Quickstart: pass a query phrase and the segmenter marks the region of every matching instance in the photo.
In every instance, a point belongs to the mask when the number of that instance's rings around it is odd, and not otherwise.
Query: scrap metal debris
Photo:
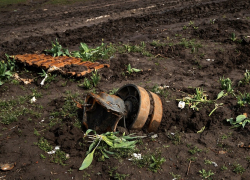
[[[17,163],[7,163],[5,164],[0,164],[0,166],[1,170],[6,171],[8,171],[14,168],[16,164]]]
[[[28,79],[20,78],[18,74],[16,73],[13,75],[14,79],[19,80],[17,81],[22,82],[27,85],[28,84],[29,84],[35,80],[31,79]]]
[[[248,145],[246,145],[242,142],[241,141],[238,145],[238,147],[243,148],[250,148],[250,145],[246,146]]]
[[[64,74],[80,77],[92,72],[92,71],[107,67],[111,67],[110,66],[109,64],[101,64],[97,62],[82,61],[82,59],[81,58],[69,57],[65,56],[53,57],[49,55],[41,54],[25,54],[23,55],[15,55],[14,57],[17,62],[23,63],[26,65],[37,67],[40,67],[44,69],[48,69],[48,72],[57,71],[59,71]],[[70,67],[74,67],[72,71]]]
[[[30,101],[30,103],[34,103],[38,100],[35,98],[35,95]]]
[[[85,103],[82,107],[83,111],[83,124],[86,129],[93,129],[100,132],[112,131],[116,131],[117,125],[128,129],[139,130],[146,126],[148,132],[156,132],[161,122],[163,111],[162,103],[158,95],[147,91],[143,88],[132,84],[129,84],[122,87],[117,91],[116,95],[110,95],[104,92],[98,93],[100,94],[89,93],[85,99]]]

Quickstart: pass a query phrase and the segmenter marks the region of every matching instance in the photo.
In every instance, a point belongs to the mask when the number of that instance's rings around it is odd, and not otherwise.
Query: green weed
[[[34,135],[39,136],[40,136],[40,134],[34,127]]]
[[[237,173],[238,174],[242,174],[246,171],[245,170],[240,164],[234,164],[233,167],[234,167],[233,172]]]
[[[168,173],[171,175],[172,175],[173,179],[176,180],[180,180],[181,179],[181,175],[175,174],[172,172]]]
[[[124,136],[118,137],[115,135],[119,132],[107,132],[100,135],[96,134],[96,133],[94,130],[88,129],[85,134],[85,138],[87,136],[91,138],[93,141],[91,145],[89,146],[89,150],[87,151],[87,155],[84,160],[79,170],[83,170],[87,168],[92,163],[94,154],[98,146],[98,148],[102,154],[104,158],[109,158],[108,154],[114,154],[114,152],[111,152],[105,148],[106,146],[101,145],[100,142],[103,141],[109,146],[114,149],[124,148],[127,149],[134,149],[137,142],[137,141],[133,140],[139,138],[135,136],[133,136],[133,137],[129,135],[130,136],[125,136],[125,134],[122,135]],[[90,131],[94,133],[94,135],[89,135]]]
[[[247,105],[245,104],[250,104],[250,93],[246,93],[242,94],[240,91],[240,93],[237,97],[237,104],[241,107]]]
[[[195,146],[194,148],[189,150],[188,152],[193,155],[197,153],[198,152],[202,152],[202,149],[200,149]]]
[[[239,115],[237,116],[235,122],[233,118],[227,119],[227,122],[230,122],[231,125],[233,125],[233,128],[243,127],[244,128],[247,123],[250,123],[250,119],[248,118],[247,117],[247,116],[243,114],[244,115]]]
[[[10,78],[12,75],[11,70],[12,72],[11,68],[12,70],[12,66],[9,67],[7,62],[6,64],[4,61],[0,61],[0,86],[3,85],[6,80],[10,79]]]
[[[78,85],[81,87],[83,87],[87,89],[91,89],[92,87],[91,81],[87,78],[84,78],[84,82],[81,84]]]
[[[198,172],[200,173],[202,178],[209,179],[213,179],[210,177],[214,175],[214,173],[210,170],[206,172],[207,171],[203,169]]]
[[[229,78],[225,79],[224,77],[220,77],[220,81],[219,79],[221,86],[221,87],[224,91],[225,89],[227,93],[232,93],[233,92],[232,83],[232,82]]]
[[[118,167],[117,169],[117,167],[112,167],[114,168],[109,167],[109,171],[108,172],[110,177],[117,180],[124,180],[127,176],[128,178],[129,174],[121,174],[117,172]]]
[[[20,96],[15,99],[6,101],[4,100],[0,100],[0,122],[4,124],[10,124],[17,121],[19,117],[19,116],[28,114],[29,113],[36,113],[32,110],[27,108],[21,105],[28,102],[29,100],[29,96]]]
[[[60,56],[71,56],[68,49],[63,48],[62,45],[61,46],[56,38],[55,42],[56,43],[52,42],[52,48],[49,50],[45,50],[46,53],[52,55],[53,57]]]
[[[46,156],[42,154],[40,154],[40,156],[42,159],[46,159]]]
[[[237,40],[237,38],[235,34],[236,33],[232,33],[231,35],[231,39],[233,42]]]
[[[181,136],[180,132],[176,132],[172,134],[170,134],[168,133],[167,137],[171,140],[174,145],[178,145],[181,144]]]
[[[141,69],[132,68],[130,64],[128,64],[127,69],[128,74],[130,74],[134,72],[136,73],[142,71]]]
[[[210,166],[213,162],[209,160],[205,159],[204,162],[204,164],[210,164]]]
[[[189,40],[185,39],[187,38],[182,38],[181,42],[179,44],[185,47],[186,48],[191,48],[191,52],[194,53],[199,51],[197,50],[203,46],[199,43],[198,42],[197,44],[195,39]]]
[[[149,44],[156,47],[162,46],[162,47],[166,46],[166,43],[160,42],[160,40],[154,40]]]
[[[112,95],[116,94],[116,92],[120,89],[118,88],[114,88],[111,90],[109,90],[109,94]]]
[[[150,90],[153,92],[162,96],[166,98],[169,94],[169,93],[166,89],[166,87],[157,85],[154,85],[152,89]]]
[[[101,45],[95,48],[89,48],[87,44],[83,43],[80,43],[79,51],[76,51],[72,52],[72,56],[75,57],[80,58],[86,61],[86,60],[94,62],[95,61],[100,58],[105,59],[109,58],[113,53],[113,51],[111,47],[105,47],[107,46],[103,43],[101,43]]]
[[[244,86],[245,85],[249,84],[250,80],[250,71],[249,70],[245,70],[247,71],[244,73],[244,78],[243,79],[239,81],[239,86],[242,85]]]
[[[166,159],[161,157],[160,155],[158,156],[156,156],[152,155],[151,158],[151,163],[149,165],[149,169],[154,172],[155,172],[159,171],[157,170],[160,169],[162,164],[166,161]]]
[[[198,88],[200,87],[196,88],[196,93],[193,95],[187,95],[189,96],[182,98],[184,99],[176,99],[179,101],[184,101],[188,106],[194,110],[199,111],[199,109],[198,105],[201,103],[210,103],[214,102],[212,100],[208,100],[207,97],[207,96],[203,90],[203,88]]]
[[[92,71],[92,76],[90,77],[92,80],[93,85],[95,88],[101,79],[101,77],[98,73],[96,69],[93,73]]]
[[[221,168],[222,171],[224,171],[228,169],[224,164]]]

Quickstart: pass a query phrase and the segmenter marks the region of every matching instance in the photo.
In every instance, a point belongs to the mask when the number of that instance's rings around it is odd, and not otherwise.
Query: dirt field
[[[51,49],[51,42],[57,39],[60,44],[71,51],[78,49],[80,42],[85,43],[92,47],[99,46],[103,40],[105,44],[114,46],[135,45],[141,46],[145,45],[143,52],[123,51],[118,51],[107,60],[100,59],[100,63],[110,63],[110,68],[97,71],[101,76],[101,80],[97,87],[87,90],[77,85],[83,83],[84,78],[73,78],[54,73],[50,75],[44,86],[39,86],[42,79],[39,74],[41,69],[18,64],[15,71],[23,78],[35,78],[34,82],[28,85],[20,84],[12,78],[0,87],[0,164],[11,163],[17,163],[11,171],[0,171],[0,179],[12,180],[17,179],[74,179],[78,180],[83,179],[181,179],[185,180],[192,179],[248,180],[250,175],[249,124],[244,127],[234,128],[226,120],[244,114],[250,115],[250,102],[240,106],[239,101],[240,93],[250,93],[249,83],[241,83],[247,70],[250,70],[250,0],[176,0],[171,1],[131,0],[127,1],[101,0],[86,1],[62,5],[48,4],[46,0],[40,0],[19,4],[9,5],[0,8],[0,58],[5,61],[5,53],[12,55],[31,53],[43,54],[45,49]],[[129,161],[127,156],[112,156],[104,161],[97,155],[90,167],[82,171],[78,170],[85,156],[89,146],[82,138],[84,134],[79,123],[80,113],[72,99],[82,102],[88,92],[109,92],[126,84],[135,84],[151,91],[158,93],[162,100],[164,113],[163,118],[155,139],[149,137],[145,138],[137,145],[138,151],[145,158],[151,155],[159,155],[166,160],[156,172],[151,171],[148,164],[143,167],[139,167],[138,163]],[[223,77],[232,80],[233,91],[216,101],[197,104],[199,110],[191,109],[187,103],[184,109],[178,108],[179,99],[195,94],[197,87],[203,88],[209,100],[215,100],[218,94],[223,90],[220,81]],[[61,152],[66,153],[69,158],[58,161],[60,155],[49,155],[41,149],[46,139],[52,147],[60,146]],[[143,71],[130,74],[126,73],[128,64]],[[224,103],[210,115],[215,104]],[[28,103],[33,96],[37,97],[37,103]],[[138,135],[144,135],[149,133],[142,131],[134,131]],[[245,147],[237,146],[243,142]],[[241,101],[248,102],[242,96]],[[204,132],[197,133],[204,127]],[[161,90],[156,87],[166,87]],[[207,173],[200,173],[203,169]]]

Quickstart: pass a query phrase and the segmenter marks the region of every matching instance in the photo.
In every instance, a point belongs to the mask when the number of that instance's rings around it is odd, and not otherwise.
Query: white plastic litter
[[[214,59],[205,59],[208,61],[214,61]]]
[[[156,134],[155,134],[150,137],[154,139],[158,137],[158,135]]]
[[[216,162],[212,162],[212,163],[216,168],[218,166]]]
[[[178,107],[182,109],[185,107],[185,102],[184,101],[180,101],[178,104]]]
[[[51,154],[50,155],[55,153],[56,151],[60,150],[60,146],[55,146],[54,150],[47,152],[47,154]]]
[[[33,103],[37,101],[37,98],[36,100],[35,95],[30,101],[30,103]]]
[[[130,156],[134,157],[131,159],[127,159],[130,160],[131,162],[131,160],[135,159],[139,160],[142,159],[141,154],[134,153]]]
[[[46,79],[47,79],[48,75],[46,74],[44,79],[41,81],[40,85],[43,86]]]

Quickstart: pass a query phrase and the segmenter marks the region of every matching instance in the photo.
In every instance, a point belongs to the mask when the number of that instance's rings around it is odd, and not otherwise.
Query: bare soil
[[[34,82],[28,85],[16,84],[10,81],[0,87],[0,93],[1,101],[8,100],[15,100],[22,96],[32,96],[35,91],[41,93],[35,104],[26,103],[13,106],[13,113],[17,107],[30,109],[34,112],[19,116],[17,121],[7,125],[0,123],[0,163],[17,163],[11,171],[0,171],[0,179],[116,179],[110,176],[110,167],[117,167],[116,173],[130,175],[125,179],[175,179],[171,174],[180,175],[181,179],[202,179],[199,171],[203,169],[214,172],[212,179],[248,180],[250,173],[250,153],[249,148],[241,148],[237,145],[242,142],[249,146],[250,138],[250,129],[248,124],[245,128],[231,129],[231,125],[225,120],[246,113],[250,115],[249,104],[241,107],[237,104],[237,99],[232,95],[228,95],[215,103],[225,103],[219,108],[209,117],[209,113],[214,109],[214,104],[201,104],[198,112],[188,107],[179,109],[177,100],[195,92],[195,87],[202,87],[211,100],[216,99],[218,93],[222,90],[219,81],[220,77],[231,78],[235,94],[250,92],[249,85],[237,86],[247,68],[250,69],[250,0],[181,0],[171,1],[131,0],[125,1],[103,0],[86,1],[68,5],[47,5],[44,0],[36,1],[31,1],[25,4],[10,5],[1,8],[0,17],[0,58],[5,59],[4,53],[11,55],[30,53],[42,53],[46,49],[51,49],[51,42],[57,39],[63,47],[67,47],[70,51],[78,49],[80,41],[94,47],[100,45],[102,39],[106,43],[139,45],[143,40],[146,44],[146,48],[153,56],[147,57],[139,53],[118,53],[107,61],[100,62],[110,63],[110,69],[100,70],[101,80],[94,92],[109,91],[129,83],[135,84],[151,91],[155,85],[169,86],[165,91],[165,95],[160,95],[163,103],[164,115],[155,140],[144,138],[142,144],[137,146],[143,155],[161,151],[161,156],[167,160],[156,174],[146,168],[140,168],[127,159],[116,159],[112,157],[101,162],[95,157],[91,166],[82,172],[78,170],[84,158],[89,145],[81,140],[84,133],[77,125],[81,112],[73,108],[67,111],[57,120],[54,112],[64,111],[63,107],[70,97],[82,102],[89,91],[81,88],[77,85],[83,82],[83,78],[77,79],[54,74],[54,78],[44,87],[40,87],[41,78],[37,73],[42,71],[37,68],[29,67],[19,64],[17,71],[22,78],[36,78]],[[66,160],[64,166],[51,162],[51,156],[47,155],[36,144],[42,136],[54,147],[58,145],[70,158]],[[127,64],[144,71],[129,75],[125,73]],[[236,164],[240,164],[246,171],[242,174],[237,174],[234,170]],[[181,42],[186,41],[195,43],[193,47],[185,47]],[[188,151],[196,147],[203,150],[193,155]],[[218,167],[204,163],[204,159],[210,160],[217,163]],[[148,133],[144,130],[135,132],[140,135]],[[233,32],[237,36],[235,42],[231,38]],[[205,126],[205,130],[201,133],[196,132]],[[34,135],[34,129],[38,131],[40,136]],[[69,107],[73,107],[77,105],[72,101]],[[197,159],[190,164],[190,157]],[[41,154],[45,155],[47,159],[41,159]],[[75,114],[75,116],[69,116],[68,112]],[[222,170],[223,164],[228,170]],[[153,40],[159,44],[152,44]]]

